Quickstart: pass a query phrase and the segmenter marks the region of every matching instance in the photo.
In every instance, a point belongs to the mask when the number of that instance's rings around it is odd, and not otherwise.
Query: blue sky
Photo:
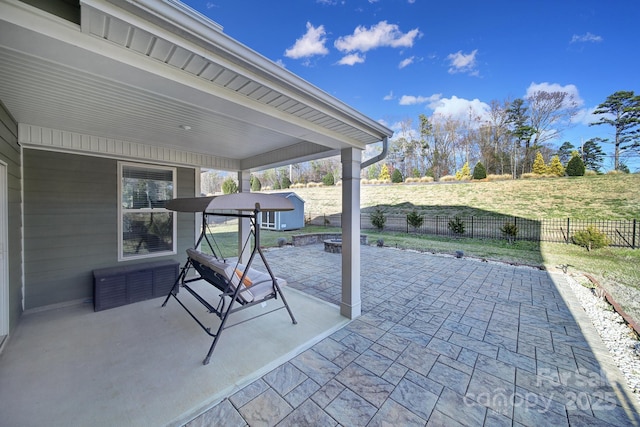
[[[581,110],[571,127],[552,143],[556,147],[566,140],[579,147],[580,142],[596,136],[612,138],[613,127],[606,126],[588,127],[588,122],[596,118],[590,113],[611,94],[619,90],[631,90],[640,95],[640,6],[636,0],[485,0],[428,1],[424,0],[181,0],[186,4],[222,25],[226,34],[365,114],[395,130],[400,122],[410,118],[417,124],[418,115],[438,113],[449,115],[467,114],[469,107],[481,115],[491,101],[522,98],[534,90],[562,90],[573,94]],[[626,161],[635,170],[639,162],[637,157]],[[612,154],[614,146],[606,144],[601,147],[608,154]],[[611,168],[612,159],[606,158],[605,169]]]

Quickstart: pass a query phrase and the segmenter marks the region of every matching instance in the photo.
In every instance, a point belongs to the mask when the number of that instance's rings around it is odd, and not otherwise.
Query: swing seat
[[[249,268],[241,284],[241,279],[246,269],[243,264],[228,263],[220,260],[209,254],[204,253],[195,249],[187,249],[187,254],[194,268],[200,275],[205,280],[220,290],[227,295],[233,295],[237,287],[241,286],[236,299],[238,303],[243,304],[258,302],[269,299],[274,298],[276,294],[272,277],[268,274],[252,268]],[[277,285],[281,288],[287,285],[286,280],[276,277]]]

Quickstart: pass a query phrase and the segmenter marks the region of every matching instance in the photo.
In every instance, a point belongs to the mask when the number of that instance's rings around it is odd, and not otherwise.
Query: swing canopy
[[[255,211],[255,210],[267,212],[272,211],[288,211],[294,209],[294,205],[289,199],[272,194],[256,193],[236,193],[225,195],[190,198],[181,198],[168,201],[165,206],[167,209],[180,212],[201,212],[205,213],[219,211]]]

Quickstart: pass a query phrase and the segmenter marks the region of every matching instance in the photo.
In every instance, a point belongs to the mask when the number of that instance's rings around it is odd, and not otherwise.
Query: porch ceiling
[[[205,155],[229,160],[240,169],[252,169],[329,155],[345,147],[362,147],[391,135],[390,130],[356,111],[225,35],[219,26],[186,6],[172,0],[153,1],[81,0],[81,26],[74,24],[15,0],[3,0],[0,4],[0,99],[19,123]]]

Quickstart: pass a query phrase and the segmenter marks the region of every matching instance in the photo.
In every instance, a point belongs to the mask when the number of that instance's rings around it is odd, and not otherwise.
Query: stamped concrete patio
[[[362,316],[224,400],[189,422],[187,426],[380,426],[387,425],[410,426],[579,426],[590,425],[615,426],[640,425],[636,396],[632,394],[587,317],[568,287],[562,274],[521,267],[369,246],[362,246]],[[267,255],[274,271],[286,277],[298,289],[334,303],[340,300],[340,255],[324,253],[322,245],[270,250]]]

